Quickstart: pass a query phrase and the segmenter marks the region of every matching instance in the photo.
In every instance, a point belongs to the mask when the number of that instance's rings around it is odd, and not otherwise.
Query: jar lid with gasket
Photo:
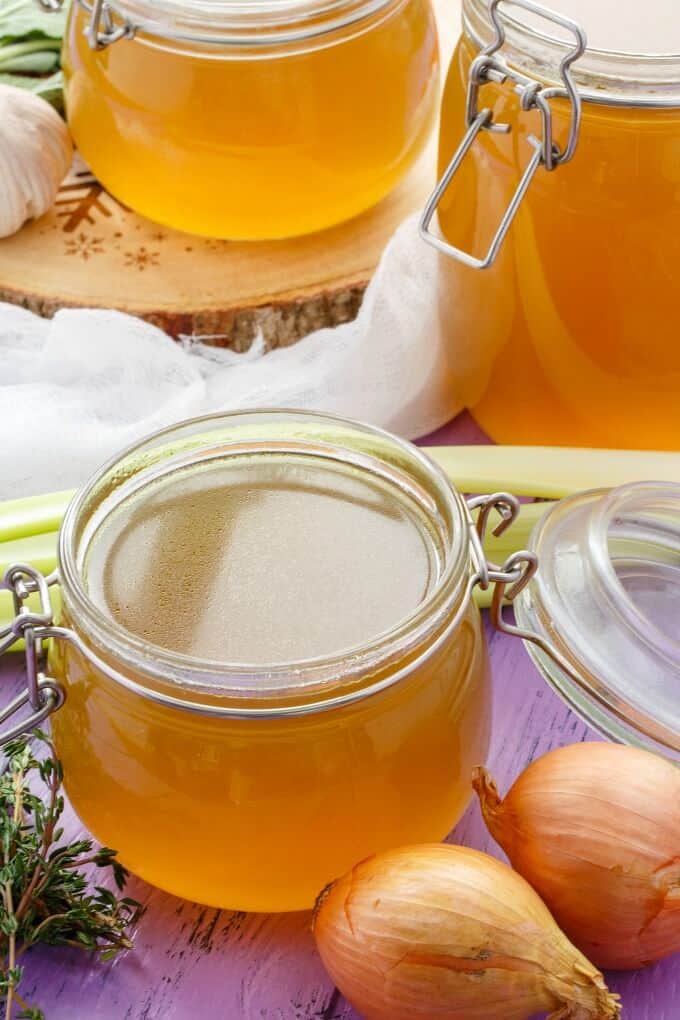
[[[592,490],[556,503],[542,518],[531,537],[530,551],[540,561],[540,569],[515,601],[517,631],[525,640],[527,649],[547,681],[587,723],[611,739],[638,745],[680,760],[680,484],[650,481],[631,484],[612,490]]]
[[[644,6],[620,3],[616,0],[550,0],[548,7],[526,0],[504,0],[492,5],[488,0],[463,0],[463,23],[466,34],[482,48],[488,46],[495,37],[498,25],[502,24],[505,60],[536,81],[562,83],[565,59],[572,56],[576,40],[580,50],[568,69],[581,98],[589,102],[634,106],[676,106],[680,101],[680,20],[674,0],[653,0]]]
[[[189,3],[185,0],[107,0],[90,4],[87,0],[76,1],[90,16],[87,32],[88,38],[95,47],[104,47],[125,38],[133,38],[139,33],[148,33],[169,40],[210,44],[242,45],[257,50],[274,43],[300,43],[364,21],[373,15],[390,7],[392,0],[269,0],[193,0]]]

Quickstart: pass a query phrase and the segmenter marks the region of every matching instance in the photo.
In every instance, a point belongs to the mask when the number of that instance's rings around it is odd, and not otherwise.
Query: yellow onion
[[[618,745],[595,742],[574,744],[551,752],[531,764],[514,784],[503,801],[486,769],[476,769],[473,781],[489,831],[506,852],[514,868],[537,890],[568,937],[601,968],[634,969],[680,950],[680,768],[646,751]]]
[[[602,976],[562,934],[544,904],[530,886],[507,866],[485,854],[466,848],[435,843],[388,851],[364,861],[322,893],[315,908],[314,933],[319,952],[331,978],[349,1001],[369,1020],[523,1020],[545,1010],[553,1020],[612,1020],[621,1014],[617,996],[609,994]]]

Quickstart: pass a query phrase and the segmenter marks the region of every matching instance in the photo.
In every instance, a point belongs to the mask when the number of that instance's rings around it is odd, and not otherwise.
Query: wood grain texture
[[[391,235],[406,217],[422,207],[435,181],[436,139],[433,135],[426,150],[398,187],[374,208],[346,223],[310,236],[279,242],[241,243],[205,239],[163,228],[130,211],[105,192],[81,162],[76,162],[51,211],[10,238],[0,240],[0,298],[49,317],[62,307],[101,307],[119,309],[142,317],[174,336],[210,337],[210,342],[243,351],[259,331],[267,349],[290,344],[314,330],[351,320],[357,313],[366,286]],[[442,68],[446,68],[460,24],[460,0],[433,0],[439,27]]]
[[[109,965],[93,964],[84,954],[40,947],[27,954],[24,995],[47,1010],[47,1020],[196,1020],[199,1016],[215,1020],[361,1020],[328,981],[314,948],[308,914],[278,915],[249,915],[209,909],[174,898],[133,879],[130,891],[148,906],[136,934],[136,949]],[[488,631],[493,675],[493,735],[489,764],[503,791],[531,760],[558,745],[597,738],[546,686],[518,641]],[[625,1020],[678,1020],[680,1013],[680,955],[638,973],[609,975],[610,986],[623,996]],[[485,830],[477,805],[473,803],[449,839],[502,856]],[[427,441],[474,442],[484,438],[469,417],[465,416]],[[6,661],[0,668],[0,689],[7,698],[20,679],[20,661]],[[68,834],[81,831],[76,818],[69,812]],[[262,839],[267,839],[267,826],[262,818]],[[210,838],[210,818],[206,818],[206,839]]]

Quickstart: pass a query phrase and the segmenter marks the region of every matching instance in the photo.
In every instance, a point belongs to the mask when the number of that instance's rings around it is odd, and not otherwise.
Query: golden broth
[[[539,168],[492,268],[479,272],[444,256],[440,259],[441,313],[454,350],[464,337],[476,353],[458,380],[458,391],[488,434],[498,442],[638,448],[677,449],[680,443],[680,346],[677,342],[676,282],[680,273],[680,161],[680,111],[603,106],[586,101],[574,160],[549,173]],[[483,87],[479,106],[492,106],[495,120],[513,124],[509,135],[481,132],[440,204],[439,222],[444,236],[454,244],[478,255],[485,252],[533,150],[526,136],[540,133],[539,115],[522,113],[511,87],[490,84]],[[463,134],[465,119],[465,90],[473,49],[464,38],[454,55],[445,91],[441,119],[440,170],[447,165]],[[554,102],[555,132],[561,145],[567,135],[566,104]]]
[[[121,860],[135,873],[172,893],[217,906],[255,910],[290,910],[308,907],[325,884],[364,856],[394,844],[443,838],[468,804],[471,766],[485,759],[489,724],[488,664],[478,611],[471,604],[454,632],[401,682],[342,707],[289,717],[242,719],[191,714],[195,691],[174,691],[187,699],[186,711],[159,705],[116,684],[67,643],[54,650],[52,668],[67,681],[67,701],[52,723],[71,802],[97,838],[119,849]],[[272,455],[213,462],[164,476],[118,506],[91,537],[85,561],[85,584],[94,603],[128,632],[167,653],[215,661],[214,684],[201,698],[236,703],[229,689],[229,660],[253,663],[251,695],[240,703],[267,707],[295,695],[300,704],[319,696],[297,687],[294,665],[286,692],[271,690],[268,665],[339,656],[337,685],[357,649],[406,624],[439,583],[444,553],[439,536],[415,501],[386,479],[345,464]],[[406,665],[428,646],[422,642],[369,669],[357,682],[364,687]],[[148,686],[149,682],[126,667],[126,674]],[[64,623],[79,627],[66,608]]]
[[[433,124],[438,88],[438,61],[435,23],[428,0],[398,0],[363,30],[336,35],[330,44],[296,53],[284,49],[261,56],[230,56],[230,51],[192,52],[188,45],[173,48],[142,34],[98,51],[91,50],[83,33],[88,15],[74,3],[65,50],[66,100],[69,125],[79,150],[107,189],[124,203],[153,220],[192,233],[223,238],[253,240],[291,237],[324,228],[353,217],[379,201],[401,178],[424,146]]]

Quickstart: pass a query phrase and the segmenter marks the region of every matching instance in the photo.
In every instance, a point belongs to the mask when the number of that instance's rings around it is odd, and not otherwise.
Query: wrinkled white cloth
[[[210,347],[188,338],[179,344],[152,325],[129,315],[105,310],[62,310],[50,321],[14,306],[0,303],[0,405],[3,429],[0,444],[0,500],[78,486],[105,460],[136,439],[170,423],[202,413],[261,406],[315,409],[358,418],[387,428],[409,438],[425,434],[451,418],[461,408],[451,390],[450,353],[441,332],[437,307],[437,255],[417,236],[417,218],[406,220],[388,245],[355,321],[315,332],[293,346],[265,353],[259,336],[245,355]]]

